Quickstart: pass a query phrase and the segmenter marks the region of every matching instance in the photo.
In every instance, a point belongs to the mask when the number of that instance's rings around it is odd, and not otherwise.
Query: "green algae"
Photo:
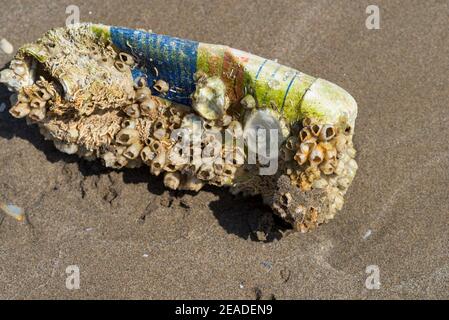
[[[109,27],[102,25],[93,25],[89,28],[91,28],[91,30],[96,36],[105,41],[110,41],[111,39],[111,37]]]

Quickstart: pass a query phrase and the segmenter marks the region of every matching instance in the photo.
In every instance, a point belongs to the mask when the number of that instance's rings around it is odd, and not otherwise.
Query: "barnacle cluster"
[[[30,52],[23,48],[2,75],[2,81],[17,77],[21,84],[17,93],[17,103],[9,111],[16,118],[26,117],[30,123],[37,123],[42,134],[48,139],[53,141],[57,149],[68,154],[76,154],[90,160],[100,158],[104,165],[116,169],[148,165],[152,175],[164,174],[164,184],[171,189],[198,190],[206,183],[222,186],[232,182],[238,165],[243,164],[244,150],[221,143],[221,133],[225,132],[238,139],[243,133],[241,124],[225,113],[225,89],[221,80],[198,75],[198,109],[206,111],[208,105],[212,105],[216,114],[202,117],[183,105],[177,104],[153,95],[144,76],[133,80],[131,71],[136,62],[132,56],[123,52],[116,52],[109,43],[87,42],[84,29],[60,29],[51,32],[46,39],[57,38],[52,42],[42,41],[40,52],[47,57],[43,51],[48,51],[48,58],[44,61],[45,70],[38,70],[39,62],[25,53]],[[190,150],[181,150],[174,132],[178,129],[186,130],[188,135],[200,130],[202,134],[197,145],[189,145]],[[163,94],[169,90],[169,84],[161,79],[154,83],[153,88]],[[66,47],[67,39],[75,39],[76,46]],[[223,161],[236,155],[242,159],[238,161]],[[34,77],[23,78],[32,72]],[[195,153],[201,156],[193,161]],[[52,52],[64,53],[56,56]]]
[[[351,127],[342,125],[322,124],[312,118],[305,118],[302,122],[302,127],[297,135],[291,135],[284,146],[289,155],[294,153],[293,160],[288,162],[286,171],[290,178],[292,184],[296,185],[300,190],[306,193],[312,190],[321,190],[326,193],[319,206],[307,208],[310,219],[297,220],[299,230],[310,229],[312,225],[317,225],[332,218],[338,210],[341,210],[344,202],[344,196],[355,175],[358,166],[355,160],[355,150],[353,146]],[[288,192],[284,196],[284,206],[288,206]],[[294,209],[298,211],[305,211],[304,204]],[[318,210],[327,200],[326,209]]]
[[[9,111],[15,118],[26,118],[30,124],[37,124],[45,138],[52,141],[57,149],[68,154],[76,154],[89,160],[100,159],[106,167],[115,168],[148,166],[151,174],[162,175],[165,186],[171,189],[198,191],[206,184],[230,187],[231,192],[252,195],[261,194],[264,202],[273,208],[274,212],[302,232],[314,229],[318,225],[331,219],[343,205],[343,198],[356,173],[355,151],[352,141],[354,122],[346,116],[341,116],[335,121],[330,118],[305,115],[293,121],[282,116],[275,103],[263,104],[250,89],[238,99],[230,99],[229,89],[223,79],[200,70],[194,74],[195,88],[192,94],[192,107],[172,101],[167,98],[174,87],[162,78],[152,80],[141,74],[136,76],[135,71],[145,65],[140,55],[119,50],[110,39],[92,31],[92,27],[86,24],[50,31],[36,43],[23,46],[7,68],[0,72],[0,81],[16,94],[16,103]],[[265,142],[274,143],[277,152],[257,157],[251,164],[247,161],[254,148],[252,144],[239,142],[255,139],[258,127],[280,133],[275,140]],[[274,156],[278,162],[278,169],[271,175],[260,175],[260,171]]]
[[[246,195],[262,195],[264,202],[272,207],[275,213],[291,224],[297,230],[303,232],[315,229],[319,225],[332,219],[338,211],[342,209],[344,202],[344,197],[355,176],[358,166],[354,159],[356,151],[353,146],[351,126],[322,124],[315,119],[305,118],[291,129],[291,134],[281,146],[279,157],[279,171],[273,176],[259,176],[257,166],[244,166],[244,172],[236,180],[231,189],[233,193],[242,193]]]

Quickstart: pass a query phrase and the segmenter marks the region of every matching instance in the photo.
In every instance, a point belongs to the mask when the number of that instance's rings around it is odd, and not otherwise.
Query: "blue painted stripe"
[[[298,73],[295,72],[295,73],[288,86],[284,96],[282,105],[281,110],[283,111],[285,103],[287,97],[291,87],[298,74]]]
[[[113,44],[120,50],[126,52],[135,56],[140,63],[139,70],[132,70],[133,77],[137,77],[145,74],[147,78],[150,89],[156,80],[161,79],[169,83],[170,87],[174,91],[169,91],[164,97],[170,100],[187,105],[191,105],[191,95],[195,89],[195,84],[193,78],[197,65],[197,60],[198,42],[189,40],[181,39],[164,35],[160,35],[143,31],[116,27],[111,27],[110,31]],[[158,77],[155,75],[154,66],[158,71]],[[159,92],[153,91],[154,96]],[[181,89],[176,91],[175,87]]]
[[[257,80],[260,74],[260,73],[264,66],[267,62],[269,60],[265,59],[264,61],[260,66],[256,74],[256,76],[255,80]]]

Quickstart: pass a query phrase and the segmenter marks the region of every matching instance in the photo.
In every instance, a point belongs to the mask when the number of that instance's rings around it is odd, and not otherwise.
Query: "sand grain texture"
[[[448,186],[449,148],[447,133],[449,96],[447,70],[449,64],[448,1],[377,1],[381,11],[381,30],[367,30],[365,25],[367,1],[191,1],[115,1],[101,2],[79,1],[81,20],[148,29],[161,33],[208,42],[225,44],[263,56],[341,85],[355,97],[359,105],[355,139],[360,169],[346,197],[346,204],[335,220],[312,233],[280,236],[267,208],[258,204],[258,198],[240,199],[216,188],[207,188],[196,195],[164,191],[161,179],[150,177],[145,169],[116,172],[60,153],[40,136],[37,129],[14,119],[5,111],[0,114],[0,198],[26,208],[29,224],[21,224],[8,217],[0,221],[0,298],[160,298],[164,299],[195,298],[254,298],[260,294],[263,299],[334,298],[449,298],[449,215]],[[70,1],[8,1],[2,0],[0,38],[6,38],[16,48],[37,38],[50,28],[65,25],[65,10]],[[79,265],[82,285],[79,290],[69,291],[65,286],[67,265]],[[379,265],[381,286],[379,290],[366,290],[367,265]],[[11,57],[0,51],[0,65],[7,63]],[[267,242],[254,241],[263,232],[268,232]],[[9,104],[8,95],[2,87],[0,100]]]

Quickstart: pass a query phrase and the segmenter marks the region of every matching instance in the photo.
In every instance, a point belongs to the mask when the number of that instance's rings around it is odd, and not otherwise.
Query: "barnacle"
[[[145,165],[153,176],[163,174],[164,185],[171,189],[198,191],[206,184],[230,187],[230,192],[251,195],[261,194],[263,200],[279,216],[301,232],[308,231],[329,220],[342,208],[345,195],[357,171],[354,146],[352,140],[357,112],[356,102],[345,90],[323,79],[318,79],[272,61],[224,46],[205,44],[137,30],[91,24],[79,24],[49,31],[40,39],[20,48],[8,68],[0,71],[0,81],[16,94],[16,103],[9,111],[15,118],[26,118],[38,125],[41,133],[61,151],[91,160],[99,158],[105,166],[117,169]],[[266,174],[274,161],[276,170]]]
[[[214,120],[219,118],[223,116],[225,112],[229,105],[229,99],[226,93],[226,87],[224,82],[219,77],[213,76],[215,77],[207,77],[197,82],[196,90],[193,95],[193,107],[200,115],[206,119],[210,120]]]

